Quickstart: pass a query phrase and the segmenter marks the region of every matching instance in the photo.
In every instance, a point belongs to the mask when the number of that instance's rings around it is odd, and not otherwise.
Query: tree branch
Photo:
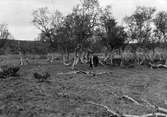
[[[156,113],[152,113],[141,115],[135,115],[123,114],[119,114],[119,113],[112,110],[107,106],[102,104],[100,104],[90,101],[86,102],[89,104],[91,104],[102,107],[105,109],[106,109],[106,111],[110,113],[115,117],[144,117],[157,116],[162,116],[167,117],[167,114],[162,113],[158,112]],[[165,110],[166,112],[166,109]]]

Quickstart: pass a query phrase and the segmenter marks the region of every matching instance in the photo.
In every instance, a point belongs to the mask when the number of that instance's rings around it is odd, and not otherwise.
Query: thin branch
[[[112,110],[107,106],[102,104],[100,104],[90,101],[89,101],[86,103],[92,104],[98,106],[100,106],[104,108],[109,112],[114,115],[119,116],[121,115],[117,113]]]
[[[124,98],[125,98],[138,105],[142,105],[140,103],[131,97],[127,96],[129,95],[125,95],[121,97]]]

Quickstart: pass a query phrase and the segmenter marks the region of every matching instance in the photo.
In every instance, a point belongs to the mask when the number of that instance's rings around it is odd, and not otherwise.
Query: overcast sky
[[[15,38],[15,39],[24,40],[32,40],[36,37],[39,32],[33,25],[32,22],[32,12],[33,10],[38,8],[47,6],[53,9],[57,9],[65,13],[68,13],[72,8],[75,5],[80,1],[78,0],[0,0],[0,23],[4,23],[8,24],[9,29],[12,34]],[[104,6],[110,4],[112,5],[113,14],[116,19],[121,23],[123,21],[121,20],[124,16],[129,15],[135,10],[136,6],[150,6],[155,7],[159,10],[166,10],[167,12],[167,0],[99,0],[102,6]]]

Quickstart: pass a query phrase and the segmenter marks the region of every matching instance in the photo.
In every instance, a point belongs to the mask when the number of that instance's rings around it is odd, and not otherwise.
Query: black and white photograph
[[[0,117],[167,117],[167,0],[0,0]]]

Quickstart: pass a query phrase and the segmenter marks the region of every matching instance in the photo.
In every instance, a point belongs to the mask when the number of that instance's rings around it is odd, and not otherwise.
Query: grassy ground
[[[163,69],[158,69],[154,70],[147,68],[139,66],[135,68],[131,68],[127,69],[123,68],[106,66],[105,67],[101,66],[95,69],[94,72],[106,71],[110,71],[113,73],[109,74],[95,75],[95,76],[83,74],[68,74],[61,75],[56,73],[72,71],[70,67],[67,67],[60,63],[48,64],[41,64],[43,60],[38,59],[38,64],[26,65],[22,66],[19,72],[21,77],[12,77],[4,80],[0,80],[0,117],[109,117],[109,113],[107,113],[105,109],[99,106],[88,103],[90,101],[110,107],[113,111],[121,113],[140,115],[146,113],[153,112],[153,108],[145,106],[142,100],[147,100],[151,103],[162,107],[167,108],[167,70]],[[46,72],[47,70],[51,75],[47,82],[39,83],[33,76],[33,72]],[[132,102],[122,98],[123,95],[128,95],[143,105],[138,105]],[[2,62],[9,64],[18,61],[13,58],[10,60],[6,59]],[[88,70],[88,65],[80,65],[76,68],[84,70]]]

